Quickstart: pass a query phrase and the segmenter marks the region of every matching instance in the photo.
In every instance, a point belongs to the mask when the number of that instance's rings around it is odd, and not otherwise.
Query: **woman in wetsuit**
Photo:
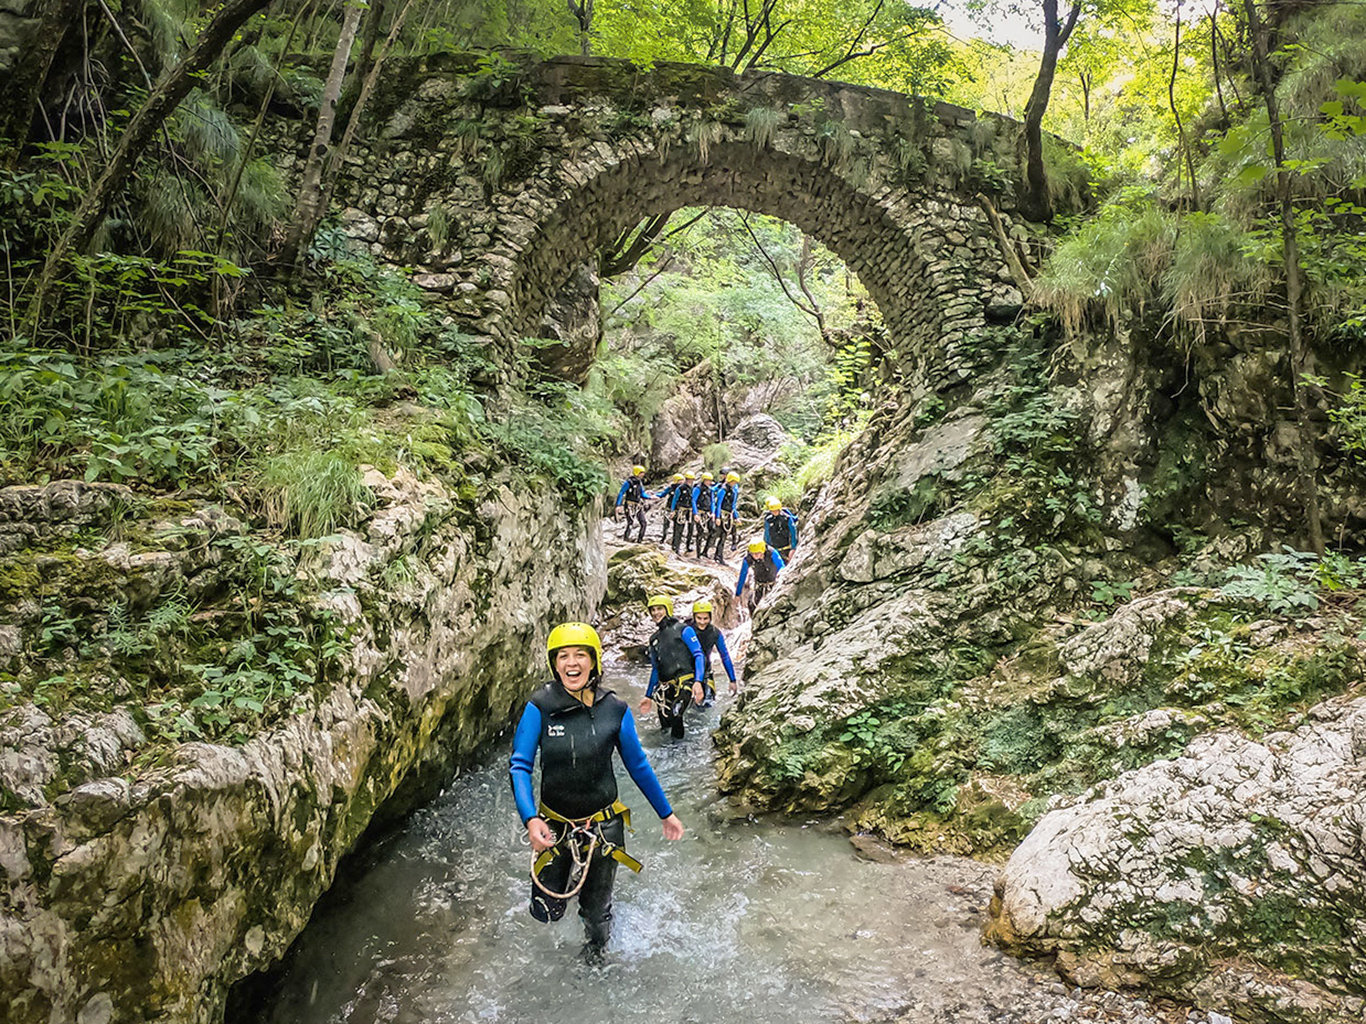
[[[643,752],[629,706],[608,690],[600,689],[603,647],[595,630],[585,623],[565,623],[553,629],[546,644],[552,680],[533,693],[524,710],[515,733],[510,768],[511,781],[517,807],[537,859],[532,886],[530,913],[541,922],[560,920],[572,895],[577,894],[586,936],[583,957],[599,964],[611,930],[613,885],[618,862],[639,871],[640,864],[624,852],[624,834],[630,811],[619,801],[612,752],[617,750],[629,774],[661,819],[664,837],[673,841],[685,834]],[[542,767],[540,805],[533,798],[532,769],[539,748]],[[581,873],[574,868],[586,858],[588,867]]]

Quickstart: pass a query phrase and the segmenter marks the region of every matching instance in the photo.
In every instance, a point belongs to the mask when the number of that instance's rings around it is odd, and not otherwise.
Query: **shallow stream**
[[[513,804],[504,755],[461,777],[439,798],[410,818],[398,833],[369,851],[321,905],[298,943],[256,1024],[338,1024],[480,1022],[583,1024],[618,1021],[753,1024],[898,1021],[1027,1021],[1086,1017],[1054,977],[981,946],[978,935],[995,868],[956,857],[877,862],[861,859],[843,834],[816,824],[758,822],[730,817],[714,791],[709,733],[722,707],[693,713],[686,738],[676,742],[642,722],[644,746],[688,833],[680,842],[666,843],[644,799],[620,770],[622,796],[637,812],[627,847],[646,864],[641,875],[618,870],[614,929],[606,967],[588,967],[577,958],[583,931],[573,909],[558,924],[540,925],[527,914],[529,850]],[[645,684],[637,669],[609,665],[609,686],[635,705]]]

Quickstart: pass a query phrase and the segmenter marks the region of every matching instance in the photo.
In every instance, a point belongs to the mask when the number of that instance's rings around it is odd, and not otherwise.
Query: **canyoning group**
[[[509,771],[517,808],[533,851],[529,913],[540,922],[558,921],[576,896],[585,929],[584,960],[601,964],[612,922],[612,892],[618,863],[639,872],[642,864],[625,852],[624,833],[630,826],[630,810],[619,800],[611,753],[616,750],[631,777],[660,818],[666,839],[680,839],[684,831],[646,757],[629,706],[609,690],[602,689],[603,647],[597,631],[587,623],[570,622],[554,627],[547,640],[547,659],[552,678],[529,698],[516,729]],[[652,673],[638,713],[656,715],[661,730],[681,740],[689,707],[710,708],[716,699],[712,653],[718,653],[733,696],[739,683],[724,635],[714,620],[714,605],[706,599],[694,601],[687,621],[676,616],[672,597],[658,593],[647,598],[647,611],[656,628],[647,644]],[[675,473],[666,487],[652,494],[645,489],[644,467],[636,464],[618,492],[613,515],[626,517],[625,540],[638,528],[638,541],[645,541],[647,503],[664,501],[660,544],[667,543],[672,525],[672,551],[705,556],[714,550],[714,560],[723,566],[727,538],[733,551],[738,544],[739,474],[725,469],[720,486],[712,473]],[[773,496],[765,502],[764,533],[749,541],[734,593],[740,598],[752,573],[748,604],[751,613],[771,588],[797,543],[796,516]],[[541,766],[540,800],[533,797],[532,772],[539,751]]]
[[[619,489],[613,511],[613,519],[624,517],[626,525],[621,539],[630,542],[633,530],[638,528],[638,541],[644,544],[647,527],[646,510],[654,503],[662,503],[660,545],[670,544],[675,555],[694,555],[699,559],[711,558],[719,565],[728,566],[725,556],[727,538],[731,553],[738,548],[740,523],[740,475],[727,467],[721,470],[722,482],[718,484],[713,473],[675,472],[666,486],[655,492],[646,491],[644,466],[636,464]],[[776,581],[777,575],[791,558],[798,542],[797,516],[775,496],[767,497],[761,521],[763,532],[749,541],[741,564],[735,595],[741,598],[751,572],[754,578],[746,604],[751,615]]]

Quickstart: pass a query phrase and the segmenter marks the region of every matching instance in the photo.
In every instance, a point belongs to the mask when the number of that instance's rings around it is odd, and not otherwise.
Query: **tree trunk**
[[[1301,315],[1302,295],[1302,275],[1293,205],[1293,186],[1290,173],[1285,166],[1284,133],[1268,57],[1267,31],[1253,0],[1244,0],[1253,47],[1254,69],[1267,111],[1276,168],[1286,285],[1291,383],[1297,418],[1296,464],[1310,547],[1322,558],[1325,548],[1316,481],[1317,459],[1307,388],[1302,378],[1307,368],[1307,355]]]
[[[152,138],[184,97],[197,83],[198,75],[218,57],[241,25],[254,14],[268,6],[270,0],[227,0],[201,33],[193,49],[164,77],[131,119],[102,173],[85,197],[70,223],[50,252],[36,286],[27,318],[31,330],[41,321],[44,302],[59,269],[70,252],[84,249],[105,216],[109,205]]]
[[[14,167],[20,152],[28,139],[39,97],[54,58],[64,38],[68,27],[75,22],[80,10],[78,0],[35,0],[35,18],[14,20],[20,31],[25,20],[31,20],[33,27],[26,40],[30,45],[22,47],[22,55],[15,60],[12,72],[4,81],[3,98],[0,106],[0,166]]]
[[[298,263],[323,212],[321,204],[321,183],[324,160],[329,151],[338,102],[362,11],[360,4],[348,3],[345,10],[343,24],[322,96],[314,135],[301,178],[295,210],[281,253],[281,264],[287,271]]]
[[[394,19],[390,31],[373,64],[367,71],[358,96],[348,118],[346,128],[327,170],[327,184],[321,201],[318,206],[313,224],[309,226],[307,234],[310,238],[317,228],[317,222],[330,206],[337,182],[344,170],[344,163],[359,125],[362,114],[387,58],[398,38],[414,0],[406,0]]]
[[[1045,40],[1038,74],[1025,109],[1024,130],[1026,149],[1026,176],[1025,191],[1021,205],[1026,217],[1036,221],[1049,221],[1052,216],[1052,207],[1042,149],[1042,122],[1049,102],[1059,56],[1079,17],[1080,3],[1070,8],[1065,25],[1059,21],[1057,0],[1043,0],[1045,31]]]

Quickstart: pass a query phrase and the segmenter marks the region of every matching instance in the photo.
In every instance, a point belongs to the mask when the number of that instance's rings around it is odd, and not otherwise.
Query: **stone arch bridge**
[[[345,231],[381,259],[413,267],[418,285],[448,295],[453,311],[482,332],[505,338],[545,333],[544,318],[570,280],[605,245],[647,217],[689,206],[723,205],[784,218],[827,246],[856,273],[881,309],[900,368],[953,370],[955,345],[991,319],[1012,316],[1021,303],[977,194],[989,194],[1016,240],[1029,234],[1015,211],[1020,125],[1010,119],[886,91],[777,74],[736,75],[723,69],[664,63],[645,70],[623,61],[573,57],[531,64],[442,54],[391,65],[367,112],[366,144],[354,149],[338,193]]]

